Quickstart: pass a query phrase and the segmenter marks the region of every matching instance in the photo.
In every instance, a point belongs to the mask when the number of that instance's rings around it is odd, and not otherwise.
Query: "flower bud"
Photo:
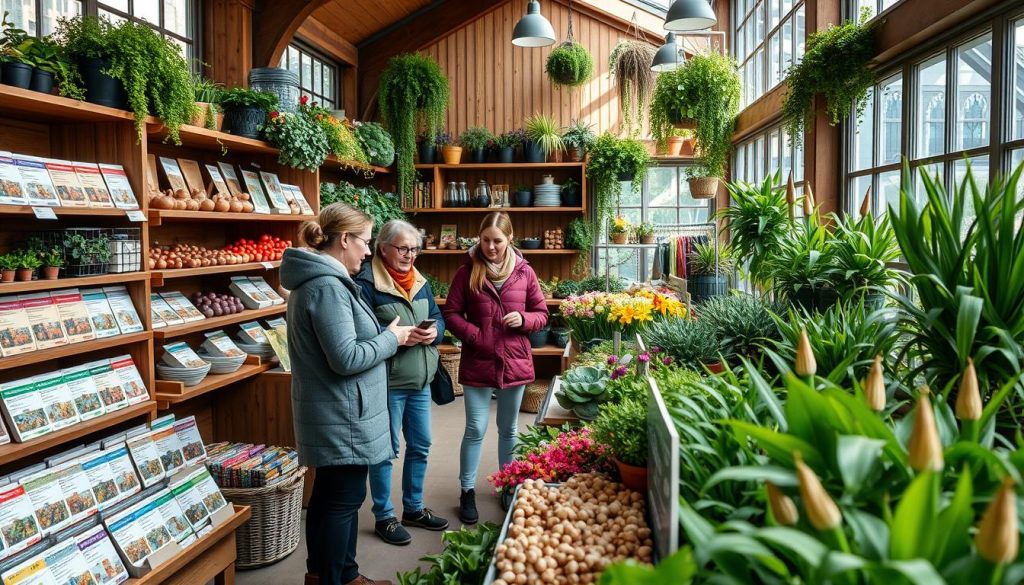
[[[771,482],[765,482],[768,502],[772,515],[778,524],[785,526],[791,526],[796,524],[799,518],[798,512],[792,499],[786,495]]]
[[[799,452],[794,454],[800,494],[810,522],[814,528],[820,531],[832,530],[840,525],[842,517],[838,507],[823,487],[819,479],[811,469],[805,465]]]
[[[860,209],[860,217],[866,217],[870,213],[871,209],[871,201],[872,187],[873,186],[869,185],[864,195]]]
[[[922,387],[919,393],[919,398],[915,413],[913,426],[909,442],[909,463],[913,469],[920,472],[927,470],[941,471],[944,465],[943,450],[930,401],[928,387]]]
[[[792,172],[789,173],[786,189],[786,198],[790,221],[794,219],[794,209],[796,200],[795,193],[795,185],[792,176]]]
[[[884,381],[881,355],[879,353],[875,358],[864,384],[864,396],[868,406],[875,412],[882,412],[886,404],[886,390]]]
[[[805,183],[803,202],[804,216],[810,218],[814,213],[814,209],[815,201],[812,189],[809,183]]]
[[[968,363],[962,374],[955,406],[955,413],[958,419],[963,421],[968,420],[979,420],[983,410],[977,377],[972,359],[968,357]]]
[[[1019,534],[1017,520],[1017,511],[1016,496],[1012,479],[1006,478],[997,494],[984,512],[975,537],[975,543],[979,556],[993,563],[1000,564],[1012,562],[1017,558],[1019,549]]]
[[[794,368],[796,374],[802,377],[810,377],[815,375],[816,371],[816,361],[805,329],[801,329],[797,347]]]

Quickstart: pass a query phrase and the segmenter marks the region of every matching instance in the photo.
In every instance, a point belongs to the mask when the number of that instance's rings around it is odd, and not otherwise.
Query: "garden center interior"
[[[358,579],[425,585],[773,583],[1023,583],[1024,475],[1024,179],[1024,2],[1011,0],[0,0],[0,580],[4,584],[326,584],[340,578],[308,555],[307,515],[318,467],[303,449],[311,378],[303,365],[346,347],[391,340],[382,286],[412,315],[429,306],[441,338],[420,340],[429,363],[420,421],[406,409],[402,439],[394,418],[396,390],[358,376],[401,379],[403,347],[361,371],[330,363],[330,378],[353,394],[322,409],[359,420],[370,403],[381,405],[380,437],[395,435],[390,499],[448,520],[447,526],[404,521],[386,535],[369,487],[358,514]],[[363,238],[354,227],[327,234],[335,203],[374,224],[363,272],[325,259],[377,333],[369,336],[331,304],[331,332],[311,326],[306,286],[289,288],[289,263]],[[528,300],[493,346],[477,326],[479,296],[503,309],[521,285]],[[475,481],[465,478],[472,395],[491,402]],[[527,383],[480,383],[480,363],[504,373],[511,363],[530,371]],[[508,239],[511,274],[488,256],[495,232]],[[412,471],[417,430],[426,424],[426,471]],[[404,289],[393,258],[411,259],[420,278]],[[466,485],[474,485],[480,522],[466,522]],[[324,246],[310,242],[310,222],[320,222]],[[357,331],[335,344],[333,330]]]

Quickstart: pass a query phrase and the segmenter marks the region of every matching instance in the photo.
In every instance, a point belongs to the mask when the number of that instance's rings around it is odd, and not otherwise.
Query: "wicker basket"
[[[222,494],[232,503],[251,507],[251,519],[236,530],[237,559],[235,565],[239,569],[249,569],[271,564],[285,558],[298,547],[301,530],[301,520],[305,467],[300,467],[287,479],[272,486],[257,488],[221,488]]]
[[[459,368],[461,357],[461,352],[454,353],[442,353],[440,356],[441,365],[446,368],[451,378],[455,396],[463,396],[463,387],[459,381]]]
[[[520,409],[521,412],[532,413],[538,413],[550,386],[550,380],[537,380],[526,387]]]

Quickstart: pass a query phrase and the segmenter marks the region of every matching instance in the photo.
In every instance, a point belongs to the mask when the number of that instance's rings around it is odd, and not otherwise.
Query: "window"
[[[768,176],[780,172],[780,184],[786,184],[791,173],[798,197],[803,191],[804,179],[804,156],[803,147],[792,144],[788,134],[782,127],[774,127],[737,145],[732,168],[732,180],[758,184]],[[802,215],[802,208],[798,206],[796,212]]]
[[[740,74],[743,88],[741,106],[745,107],[760,97],[783,80],[789,67],[803,56],[805,36],[805,12],[803,0],[739,0],[734,3],[733,52],[740,64]]]
[[[83,9],[81,0],[1,0],[0,5],[0,14],[8,12],[8,21],[13,22],[15,27],[24,30],[29,34],[40,37],[53,33],[56,28],[58,18],[75,16],[81,14]]]
[[[869,14],[869,18],[873,18],[899,2],[901,0],[853,0],[849,5],[851,17],[856,18],[862,10],[867,10]]]
[[[280,66],[299,74],[301,94],[329,109],[338,109],[339,105],[338,97],[338,67],[336,63],[318,55],[303,45],[291,43],[282,58]]]

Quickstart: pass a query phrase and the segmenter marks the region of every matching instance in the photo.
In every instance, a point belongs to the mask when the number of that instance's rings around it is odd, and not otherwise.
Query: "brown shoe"
[[[345,585],[393,585],[393,582],[388,580],[372,580],[360,574],[358,577]]]
[[[304,585],[319,585],[320,581],[319,580],[319,575],[315,573],[306,573],[304,580]]]

